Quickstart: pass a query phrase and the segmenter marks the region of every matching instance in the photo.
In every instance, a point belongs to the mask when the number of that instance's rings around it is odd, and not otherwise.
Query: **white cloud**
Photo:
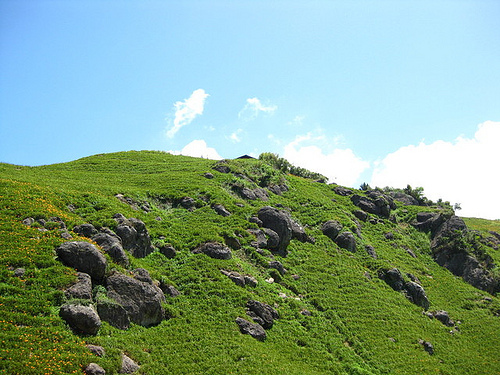
[[[328,177],[329,181],[348,186],[353,186],[365,169],[369,168],[370,164],[355,155],[351,149],[335,149],[329,153],[325,153],[316,143],[324,143],[325,137],[321,135],[314,137],[309,133],[304,136],[297,136],[295,140],[285,146],[284,151],[284,158],[293,164],[322,174]],[[305,142],[310,145],[304,145]]]
[[[173,123],[169,128],[166,133],[168,138],[173,138],[178,131],[183,127],[191,123],[197,116],[202,114],[204,109],[204,104],[206,99],[209,95],[202,89],[198,89],[193,92],[189,98],[182,101],[177,101],[174,105],[175,111]]]
[[[255,119],[261,112],[267,114],[272,114],[277,109],[277,105],[264,105],[258,98],[254,97],[255,98],[248,98],[245,105],[241,111],[239,112],[238,117],[247,121]]]
[[[236,131],[232,133],[229,137],[227,137],[228,139],[235,143],[238,143],[242,141],[241,136],[243,132],[243,129],[237,129]]]
[[[204,140],[194,140],[188,144],[180,151],[167,151],[174,155],[180,155],[196,157],[200,157],[208,159],[218,160],[223,159],[214,148],[208,147]]]
[[[287,123],[288,126],[292,126],[301,127],[303,124],[304,119],[305,121],[305,116],[301,115],[296,115],[292,120]]]
[[[425,196],[433,200],[441,199],[455,203],[460,203],[462,208],[457,214],[464,216],[473,216],[491,219],[500,219],[500,201],[494,194],[500,183],[498,173],[500,134],[500,122],[487,121],[479,125],[474,137],[470,139],[459,137],[453,142],[437,141],[428,145],[421,141],[418,145],[405,146],[388,155],[375,167],[370,184],[372,186],[381,186],[404,187],[408,184],[414,187],[423,187]]]

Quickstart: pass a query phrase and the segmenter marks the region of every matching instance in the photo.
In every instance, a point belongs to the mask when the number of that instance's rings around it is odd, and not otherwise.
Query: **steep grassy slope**
[[[152,152],[128,152],[93,156],[68,163],[39,167],[26,167],[0,164],[0,374],[59,374],[80,373],[89,362],[97,362],[110,374],[118,373],[123,352],[139,363],[143,374],[500,374],[500,302],[498,298],[471,286],[436,263],[432,258],[429,235],[416,230],[409,223],[421,211],[435,211],[432,207],[400,206],[392,211],[393,220],[376,217],[373,223],[358,220],[352,212],[358,210],[349,197],[336,194],[333,186],[290,175],[286,176],[257,160],[227,161],[232,173],[213,171],[214,161]],[[25,218],[44,219],[59,216],[70,230],[75,225],[89,222],[97,226],[117,227],[113,215],[117,213],[140,219],[145,223],[155,245],[173,244],[178,254],[171,260],[157,251],[140,260],[130,256],[131,268],[146,268],[154,278],[174,285],[182,294],[168,299],[165,308],[169,317],[157,326],[146,328],[134,324],[125,332],[104,323],[96,336],[81,337],[73,334],[58,315],[58,309],[65,299],[63,291],[75,278],[75,271],[64,266],[55,259],[55,247],[65,241],[55,224],[46,231],[21,223]],[[247,220],[266,204],[288,210],[294,220],[301,224],[314,243],[291,240],[286,257],[250,246],[254,238],[246,229],[258,227]],[[416,276],[425,290],[430,302],[429,311],[446,310],[452,319],[461,323],[452,328],[423,314],[423,308],[412,303],[378,277],[379,272],[393,267]],[[280,315],[263,343],[241,333],[235,322],[236,317],[246,317],[245,306],[250,298],[274,306]],[[353,233],[358,232],[356,253],[342,249],[320,231],[321,225],[328,220],[336,220]],[[232,260],[218,260],[191,251],[206,241],[223,242],[236,237],[243,247],[233,250]],[[281,195],[269,193],[269,201],[243,199],[233,187],[256,187],[248,177],[262,186],[287,183],[288,190]],[[221,273],[221,269],[252,275],[259,281],[256,287],[238,286]],[[102,345],[107,351],[104,357],[92,356],[84,344]],[[271,259],[280,261],[288,271],[283,276],[267,265]],[[179,204],[185,196],[195,199],[195,209],[187,210]],[[225,217],[217,214],[211,207],[221,203],[232,215]],[[433,343],[434,355],[425,351],[419,340]],[[378,256],[376,260],[365,251],[365,245],[373,246]],[[129,198],[132,206],[116,198],[117,193]],[[14,277],[14,269],[26,268],[22,277]],[[110,261],[109,271],[124,269]],[[72,232],[74,240],[90,241]],[[490,248],[489,252],[498,260],[498,251]],[[213,178],[204,177],[207,172],[213,173]]]

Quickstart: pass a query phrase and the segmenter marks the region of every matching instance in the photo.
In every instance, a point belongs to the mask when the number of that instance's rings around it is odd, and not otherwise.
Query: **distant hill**
[[[429,202],[418,190],[370,189],[359,190],[326,183],[324,177],[292,166],[276,155],[265,153],[261,159],[248,158],[216,161],[148,151],[100,154],[66,163],[35,167],[0,164],[0,374],[115,374],[120,373],[166,374],[500,374],[500,267],[500,221],[458,218],[449,204]]]

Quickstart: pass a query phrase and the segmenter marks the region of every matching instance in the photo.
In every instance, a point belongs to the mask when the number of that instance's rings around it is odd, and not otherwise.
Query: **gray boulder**
[[[161,289],[147,282],[141,281],[131,277],[119,273],[115,273],[107,278],[107,285],[108,289],[107,296],[122,305],[127,313],[131,321],[142,326],[151,326],[159,324],[164,317],[164,311],[162,305],[165,301],[165,297]]]
[[[62,262],[64,264],[69,267],[74,268],[78,271],[86,273],[90,275],[92,279],[98,282],[102,281],[104,277],[107,263],[103,254],[92,244],[82,241],[68,241],[56,248],[57,255]]]
[[[106,372],[102,367],[95,363],[91,363],[85,367],[84,371],[86,375],[105,375],[106,373]]]
[[[101,321],[98,315],[92,307],[72,304],[67,304],[60,307],[59,315],[70,327],[75,333],[86,335],[96,335],[101,325]]]
[[[120,238],[116,235],[106,228],[108,230],[105,232],[101,232],[93,236],[92,235],[92,240],[98,244],[115,262],[126,267],[130,264],[127,256],[123,248]]]
[[[405,281],[402,274],[401,273],[398,268],[392,268],[381,274],[381,278],[392,288],[396,291],[400,291],[403,290]]]
[[[410,301],[418,306],[423,307],[426,311],[430,304],[423,287],[417,283],[412,281],[410,281],[404,284],[404,291],[407,297]]]
[[[338,221],[334,220],[329,220],[322,225],[321,229],[322,233],[334,241],[340,232],[342,228],[342,226]]]
[[[289,244],[292,237],[292,222],[289,214],[285,212],[269,206],[266,206],[261,208],[258,212],[258,217],[262,222],[263,227],[268,228],[276,232],[279,237],[279,245],[275,248],[279,253],[286,254],[286,249]]]
[[[159,247],[159,249],[160,253],[164,255],[169,259],[173,259],[177,255],[177,251],[176,250],[173,246],[169,245],[163,245]]]
[[[130,327],[130,319],[127,312],[123,306],[116,302],[112,300],[101,300],[97,302],[97,311],[100,319],[119,329],[126,330]]]
[[[97,230],[92,224],[86,223],[84,224],[78,225],[73,228],[73,232],[74,232],[84,237],[90,238],[99,232]]]
[[[271,268],[275,269],[279,272],[282,277],[287,271],[284,267],[282,263],[278,261],[274,260],[275,261],[271,261],[268,263],[268,267]]]
[[[347,250],[351,252],[356,252],[356,241],[354,236],[353,233],[349,232],[346,231],[341,233],[335,238],[335,242],[338,246]]]
[[[205,254],[210,257],[215,259],[219,259],[228,260],[232,258],[232,253],[230,249],[226,245],[216,242],[210,242],[202,245],[193,251],[193,253],[201,253]]]
[[[221,274],[222,273],[226,276],[233,282],[237,285],[242,287],[245,286],[246,282],[244,276],[235,271],[231,271],[221,270]]]
[[[139,370],[140,366],[133,360],[131,358],[124,354],[122,354],[121,368],[120,369],[119,373],[124,374],[132,374]]]
[[[256,248],[266,248],[267,246],[267,238],[265,235],[264,231],[260,229],[248,229],[247,231],[251,234],[255,236],[255,241],[251,241],[251,245]]]
[[[249,300],[247,304],[247,313],[256,323],[260,324],[263,328],[268,329],[272,327],[274,323],[274,320],[279,318],[279,315],[277,311],[269,305],[258,301],[253,300]]]
[[[215,204],[213,207],[214,211],[219,215],[223,216],[224,217],[230,216],[231,214],[223,205],[219,204]]]
[[[150,237],[145,225],[141,220],[134,218],[126,219],[120,213],[114,216],[118,224],[116,231],[117,235],[121,238],[123,248],[131,253],[134,257],[139,258],[145,257],[154,251],[154,247],[152,246]]]
[[[242,318],[238,317],[237,316],[236,321],[241,333],[246,334],[247,334],[260,341],[264,341],[266,338],[266,333],[263,327],[259,324],[250,322]]]
[[[278,234],[273,230],[268,228],[263,228],[262,230],[265,234],[267,238],[267,245],[264,247],[271,250],[277,250],[280,244],[280,238]]]
[[[86,346],[92,354],[97,356],[99,357],[103,357],[105,354],[105,349],[101,346],[97,345],[87,344]]]
[[[377,259],[378,257],[378,256],[373,246],[369,245],[365,245],[365,249],[368,255],[372,257],[373,259]]]
[[[432,312],[433,317],[440,321],[443,324],[449,327],[451,327],[455,325],[455,323],[449,316],[448,312],[443,310],[440,310]]]
[[[79,299],[85,299],[92,300],[92,284],[90,275],[82,272],[77,272],[77,281],[71,286],[65,290],[65,294],[68,299],[74,298]]]

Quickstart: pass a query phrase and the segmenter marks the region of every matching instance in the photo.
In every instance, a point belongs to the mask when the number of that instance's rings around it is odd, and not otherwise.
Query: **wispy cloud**
[[[241,142],[242,138],[241,137],[243,133],[243,129],[238,129],[234,132],[228,137],[227,138],[232,141],[232,142],[237,143]]]
[[[167,138],[173,138],[178,131],[183,127],[191,123],[197,116],[202,114],[204,110],[205,99],[209,96],[203,89],[198,89],[193,92],[189,98],[182,101],[177,101],[174,105],[175,112],[173,121],[166,133]]]
[[[498,145],[500,141],[500,122],[488,121],[478,125],[477,131],[472,139],[458,137],[454,142],[438,141],[428,144],[421,142],[417,145],[406,146],[388,155],[376,165],[370,182],[370,186],[381,186],[404,187],[408,184],[423,187],[425,195],[432,200],[442,199],[455,203],[460,203],[462,208],[459,215],[468,216],[474,216],[492,219],[500,219],[500,201],[484,193],[484,189],[494,189],[499,187],[498,174],[495,169],[498,163]]]
[[[178,151],[174,151],[170,150],[168,152],[174,155],[180,155],[207,158],[205,159],[219,160],[223,158],[217,153],[216,148],[208,147],[207,143],[203,140],[194,140],[186,145],[182,150]]]
[[[287,123],[288,126],[300,127],[303,126],[303,122],[305,118],[305,116],[301,115],[296,115],[292,120]]]
[[[355,155],[351,149],[334,149],[330,152],[326,152],[319,146],[328,142],[324,135],[314,136],[310,133],[309,134],[297,136],[295,140],[291,142],[284,147],[284,158],[293,164],[322,174],[328,177],[329,181],[352,187],[357,181],[361,175],[371,164]]]
[[[275,105],[267,104],[269,105],[264,105],[258,98],[254,97],[255,98],[248,98],[245,105],[238,115],[239,118],[247,121],[255,119],[260,113],[271,114],[279,108]]]

